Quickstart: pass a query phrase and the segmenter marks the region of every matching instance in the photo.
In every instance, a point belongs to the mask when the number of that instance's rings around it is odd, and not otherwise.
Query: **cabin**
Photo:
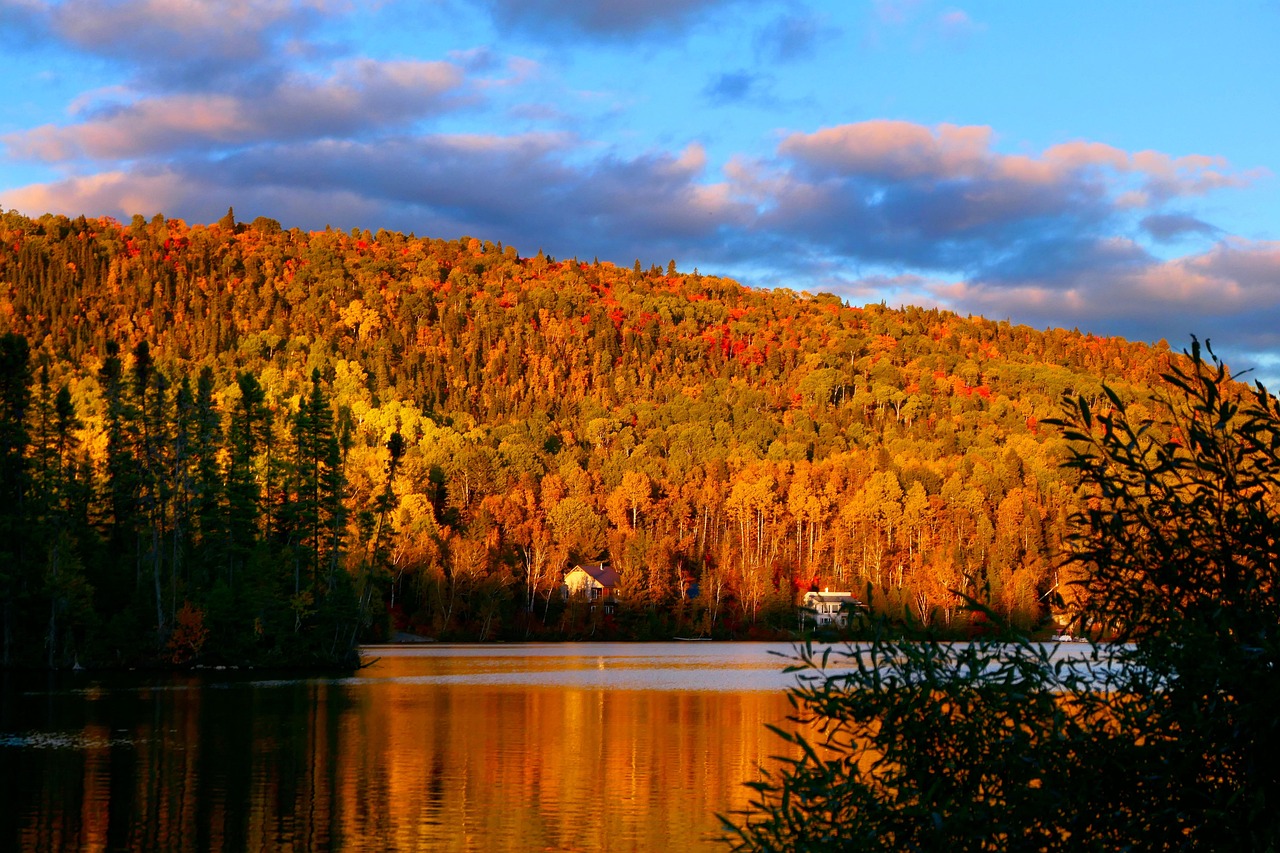
[[[616,571],[605,562],[587,564],[580,564],[572,568],[565,574],[562,592],[566,599],[580,596],[591,602],[611,602],[614,597],[614,592],[619,583],[620,579]]]
[[[826,589],[820,592],[814,590],[804,594],[800,608],[800,620],[802,625],[807,621],[811,621],[818,627],[847,627],[850,613],[864,609],[864,605],[848,591],[832,591]]]

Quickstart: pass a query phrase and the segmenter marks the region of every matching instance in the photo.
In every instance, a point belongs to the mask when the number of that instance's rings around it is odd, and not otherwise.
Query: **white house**
[[[849,592],[841,591],[833,592],[829,590],[806,592],[802,599],[800,614],[802,623],[807,619],[812,621],[819,627],[828,626],[847,627],[849,613],[863,608],[862,603]]]

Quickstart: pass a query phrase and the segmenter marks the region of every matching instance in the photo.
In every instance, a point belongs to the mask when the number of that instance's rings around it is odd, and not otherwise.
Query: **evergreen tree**
[[[126,394],[122,365],[117,344],[113,340],[106,343],[106,354],[98,374],[99,383],[105,406],[105,488],[107,504],[103,516],[103,523],[113,554],[122,555],[129,552],[133,537],[138,483],[138,473],[133,452],[134,413]]]
[[[78,443],[75,433],[82,425],[76,414],[69,389],[64,384],[57,393],[47,414],[42,412],[37,419],[43,424],[47,421],[48,429],[40,428],[44,438],[36,441],[35,450],[47,460],[46,490],[42,499],[43,517],[38,527],[44,550],[45,580],[42,591],[48,600],[49,615],[46,639],[46,665],[51,668],[78,661],[76,637],[91,617],[93,591],[84,575],[80,554],[81,543],[88,535],[87,490],[82,487],[79,463],[76,454]],[[42,375],[40,390],[42,396],[47,392],[47,381]]]
[[[265,404],[265,393],[257,379],[250,373],[241,373],[237,380],[240,396],[231,413],[228,439],[229,465],[226,481],[226,550],[225,581],[234,589],[238,580],[237,575],[242,574],[259,537],[262,494],[254,467],[259,453],[264,448],[268,414]]]
[[[3,661],[7,665],[12,661],[16,624],[22,604],[30,595],[32,584],[28,563],[29,518],[26,505],[29,473],[27,469],[28,435],[26,421],[31,394],[31,374],[29,348],[25,337],[9,333],[0,336],[0,601],[0,610],[3,620]]]
[[[332,570],[336,568],[341,529],[343,525],[341,461],[337,451],[337,440],[332,409],[318,369],[312,372],[310,393],[304,396],[292,421],[293,457],[292,524],[295,547],[294,595],[302,590],[303,574],[312,589],[320,590],[320,569],[325,568],[327,585],[332,583]],[[339,533],[337,542],[333,533]]]
[[[164,556],[169,501],[173,487],[173,475],[166,458],[172,450],[168,410],[169,382],[155,366],[145,339],[136,346],[133,353],[132,386],[137,425],[134,431],[136,443],[138,528],[137,553],[140,566],[144,564],[150,568],[157,635],[162,643],[166,638],[167,615],[163,588]]]
[[[176,613],[179,586],[189,587],[191,582],[189,565],[191,547],[194,480],[192,447],[196,426],[195,401],[188,378],[184,376],[174,396],[173,426],[169,472],[171,511],[170,540],[170,613]]]
[[[219,465],[218,455],[223,446],[222,418],[213,401],[214,379],[212,370],[206,365],[198,374],[191,416],[192,420],[190,433],[191,515],[195,531],[193,537],[199,544],[201,573],[198,579],[198,587],[205,588],[212,583],[214,567],[225,564],[226,523],[223,504],[224,488],[224,477]]]

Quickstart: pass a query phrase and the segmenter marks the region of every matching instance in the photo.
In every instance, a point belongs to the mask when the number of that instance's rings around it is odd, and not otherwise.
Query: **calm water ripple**
[[[751,794],[741,783],[755,778],[785,745],[765,725],[783,723],[790,709],[784,690],[796,677],[782,673],[790,645],[695,643],[369,647],[364,656],[375,663],[349,677],[270,678],[254,672],[216,671],[164,676],[143,673],[0,676],[0,850],[198,850],[685,851],[718,849],[716,815],[745,807]],[[1084,654],[1083,648],[1059,650],[1058,657]]]
[[[405,850],[713,850],[719,830],[714,814],[745,806],[749,793],[740,783],[755,777],[781,744],[764,727],[784,720],[788,707],[777,644],[676,644],[382,647],[365,650],[374,665],[346,678],[263,678],[253,673],[220,671],[162,677],[141,673],[102,675],[70,674],[33,680],[6,676],[0,710],[0,850],[302,849]]]

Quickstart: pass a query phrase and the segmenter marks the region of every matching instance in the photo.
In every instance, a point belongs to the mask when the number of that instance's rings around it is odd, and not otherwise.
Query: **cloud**
[[[1165,209],[1165,203],[1190,201],[1216,189],[1247,185],[1258,173],[1234,168],[1220,158],[1127,151],[1103,144],[1072,141],[1032,155],[998,152],[991,128],[871,121],[785,136],[772,158],[733,161],[725,169],[734,198],[751,202],[755,213],[747,229],[755,243],[735,242],[736,250],[754,250],[773,275],[810,281],[856,301],[879,301],[873,296],[1050,326],[1065,326],[1143,339],[1184,340],[1189,333],[1235,339],[1241,353],[1280,347],[1280,244],[1224,238],[1217,228],[1183,211]],[[1209,248],[1172,258],[1158,257],[1144,240],[1160,241],[1217,239]]]
[[[737,4],[754,4],[761,0],[647,0],[643,3],[632,0],[576,0],[570,3],[559,0],[481,0],[501,27],[538,33],[544,35],[566,35],[579,34],[607,38],[626,37],[685,28],[709,13],[726,6]]]
[[[379,62],[365,59],[343,63],[327,79],[295,74],[264,91],[243,91],[226,94],[186,93],[150,97],[88,109],[84,122],[62,126],[47,125],[2,137],[10,156],[52,162],[81,159],[126,160],[193,150],[221,149],[266,141],[366,135],[443,111],[458,104],[464,81],[460,69],[448,63],[411,61]]]
[[[1228,340],[1240,351],[1280,348],[1280,242],[1233,239],[1219,242],[1206,251],[1167,260],[1120,251],[1127,256],[1124,264],[1106,264],[1091,270],[1079,269],[1070,280],[1042,280],[1031,277],[1016,282],[960,281],[931,288],[941,302],[959,310],[999,317],[1012,316],[1034,325],[1066,327],[1149,340],[1168,338],[1176,342],[1194,334]]]
[[[72,216],[87,212],[97,215],[112,215],[126,219],[137,213],[174,215],[172,211],[191,210],[190,184],[179,174],[164,168],[117,170],[67,178],[49,183],[32,185],[5,191],[5,202],[30,213],[49,212]]]
[[[382,227],[448,237],[470,234],[504,242],[524,252],[662,263],[669,257],[707,272],[736,272],[750,283],[832,290],[854,300],[935,305],[1042,325],[1065,326],[1138,338],[1179,340],[1192,331],[1258,348],[1280,344],[1280,244],[1226,237],[1185,209],[1205,192],[1249,182],[1251,175],[1215,158],[1126,151],[1098,143],[1069,142],[1034,153],[1003,154],[991,127],[872,121],[788,134],[769,156],[712,163],[701,144],[628,155],[572,133],[470,134],[424,132],[410,120],[454,94],[460,70],[433,77],[426,68],[350,67],[290,89],[314,116],[292,115],[283,94],[269,98],[261,114],[244,103],[190,95],[206,112],[185,108],[167,125],[155,116],[178,95],[125,103],[119,121],[109,109],[91,107],[81,125],[22,135],[20,141],[51,155],[58,144],[122,158],[100,171],[4,192],[4,202],[31,213],[170,215],[212,222],[232,204],[244,219],[263,214],[297,227]],[[1200,242],[1182,257],[1159,257],[1152,246],[1174,240]],[[444,81],[412,109],[402,105],[423,79]],[[377,119],[367,131],[351,130],[347,117],[366,112]],[[357,93],[332,106],[331,90]],[[291,136],[284,127],[308,120],[305,131]],[[142,157],[146,139],[164,158]]]
[[[461,86],[458,68],[440,63],[354,64],[322,80],[282,86],[256,105],[243,98],[196,95],[157,97],[93,113],[80,125],[38,129],[6,139],[11,151],[56,160],[74,152],[115,164],[108,175],[136,174],[146,191],[125,192],[123,183],[89,176],[6,194],[39,213],[40,201],[67,212],[127,211],[125,202],[154,197],[154,206],[175,198],[158,175],[196,187],[171,213],[186,217],[201,196],[272,191],[274,198],[320,191],[367,199],[379,226],[497,234],[509,244],[535,243],[553,252],[635,256],[649,249],[662,253],[820,271],[825,266],[866,267],[962,279],[987,290],[1039,287],[1069,291],[1091,276],[1138,286],[1141,272],[1159,264],[1138,237],[1214,236],[1208,225],[1186,214],[1162,210],[1159,197],[1192,198],[1214,186],[1237,185],[1248,178],[1219,159],[1130,152],[1083,141],[1054,146],[1036,155],[1000,153],[988,127],[878,120],[789,134],[768,158],[730,160],[716,175],[699,145],[623,158],[589,140],[566,134],[454,135],[415,132],[412,120],[436,109]],[[744,72],[742,79],[721,79],[720,92],[749,94],[755,80]],[[1147,207],[1131,207],[1134,189],[1145,193]],[[305,207],[300,226],[318,224]],[[165,156],[164,166],[146,165],[156,153]]]
[[[994,133],[989,127],[942,124],[932,127],[901,121],[877,120],[788,135],[780,142],[774,162],[739,168],[744,192],[759,200],[763,228],[861,261],[957,272],[989,281],[1016,281],[1029,276],[1068,278],[1078,269],[1123,268],[1145,261],[1145,252],[1136,246],[1101,239],[1123,229],[1132,210],[1171,199],[1195,196],[1217,187],[1242,185],[1252,179],[1218,159],[1193,156],[1176,158],[1154,152],[1128,153],[1114,147],[1090,143],[1057,144],[1036,156],[1002,154],[994,149]]]
[[[946,40],[953,42],[963,42],[986,30],[986,25],[974,21],[965,11],[958,9],[949,9],[937,16],[936,23],[940,35]]]
[[[706,88],[703,93],[712,103],[719,104],[732,103],[747,100],[757,91],[760,81],[759,75],[744,70],[740,71],[723,73],[716,76]]]
[[[258,147],[217,159],[194,158],[151,169],[140,167],[31,186],[5,193],[5,202],[24,210],[74,213],[92,211],[123,217],[160,211],[196,221],[213,221],[232,203],[243,214],[268,215],[292,226],[387,227],[438,235],[478,234],[531,251],[541,248],[560,256],[575,254],[623,259],[673,257],[694,244],[711,242],[718,228],[745,226],[750,210],[732,199],[725,186],[703,183],[707,155],[696,144],[677,154],[657,153],[626,159],[610,156],[587,159],[588,145],[564,134],[527,134],[515,136],[445,135],[383,139],[373,142],[327,140]]]
[[[982,165],[989,149],[992,131],[984,127],[961,127],[944,124],[935,129],[904,121],[875,120],[823,129],[811,134],[795,133],[785,138],[779,149],[781,154],[820,174],[862,174],[872,177],[899,180],[943,175],[970,176]]]
[[[829,23],[824,16],[792,12],[779,16],[757,33],[754,44],[759,58],[764,62],[790,62],[806,58],[814,52],[818,44],[839,34]]]
[[[987,29],[985,24],[975,20],[966,10],[950,7],[936,13],[925,0],[873,0],[868,35],[872,44],[880,43],[882,37],[909,38],[917,49],[931,43],[954,47],[962,46]]]
[[[914,18],[922,4],[922,0],[873,0],[872,6],[875,17],[881,23],[889,25],[901,25],[905,24]]]
[[[239,76],[247,66],[257,66],[277,56],[280,41],[312,30],[318,16],[342,7],[324,0],[167,0],[65,0],[56,3],[43,0],[0,0],[0,13],[36,41],[57,40],[89,53],[148,70],[143,76],[160,84],[211,87],[230,76]]]
[[[1142,229],[1154,239],[1161,242],[1173,242],[1189,235],[1213,237],[1221,233],[1220,229],[1191,215],[1178,213],[1152,214],[1141,219],[1139,224]]]

